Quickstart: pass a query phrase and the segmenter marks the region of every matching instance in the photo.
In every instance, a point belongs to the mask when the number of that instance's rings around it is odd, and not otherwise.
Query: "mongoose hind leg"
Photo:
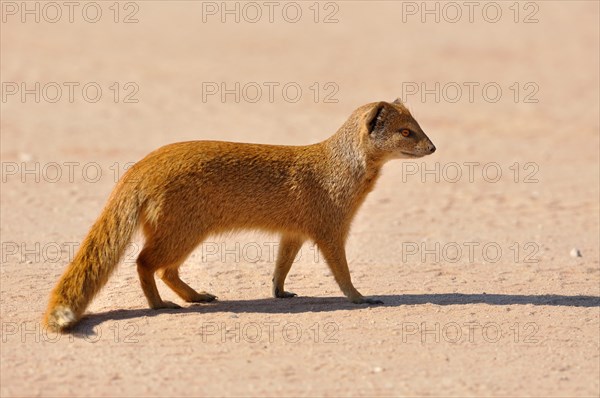
[[[304,240],[298,237],[287,235],[283,235],[280,244],[277,257],[276,264],[272,281],[273,282],[272,289],[273,296],[276,298],[289,298],[294,297],[297,295],[292,292],[286,292],[284,289],[284,285],[285,279],[291,267],[294,260],[304,241]]]
[[[178,269],[188,256],[203,239],[203,225],[180,225],[179,221],[171,217],[160,221],[161,228],[156,228],[152,223],[145,223],[144,228],[146,242],[138,261],[138,270],[144,291],[151,308],[181,308],[176,304],[163,301],[159,296],[154,277],[155,272],[162,281],[180,297],[187,302],[204,302],[216,300],[216,296],[205,292],[197,292],[180,279]],[[173,214],[181,208],[164,210],[169,214]],[[187,232],[182,231],[187,228]]]
[[[169,301],[162,300],[158,291],[154,277],[155,269],[151,260],[150,259],[150,252],[145,249],[140,254],[137,260],[137,269],[143,291],[146,298],[151,309],[172,309],[181,308],[180,306]]]
[[[353,286],[346,258],[345,250],[343,242],[335,240],[332,241],[326,240],[317,241],[317,244],[321,250],[327,263],[333,274],[335,279],[345,296],[352,302],[356,304],[383,304],[382,301],[365,297]]]
[[[158,273],[163,281],[180,297],[187,302],[209,302],[213,301],[217,298],[216,296],[206,292],[197,292],[183,281],[179,277],[178,265],[174,267],[164,268],[158,271]]]

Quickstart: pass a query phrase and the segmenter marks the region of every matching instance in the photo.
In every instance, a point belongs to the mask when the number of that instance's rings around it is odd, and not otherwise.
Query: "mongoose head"
[[[363,144],[367,145],[369,152],[385,160],[397,159],[417,158],[434,153],[436,148],[401,101],[398,99],[391,103],[381,101],[367,105],[365,121],[365,127]]]

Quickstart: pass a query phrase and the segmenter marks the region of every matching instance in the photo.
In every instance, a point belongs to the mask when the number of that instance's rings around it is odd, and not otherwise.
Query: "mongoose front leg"
[[[344,294],[350,301],[356,304],[383,304],[382,300],[372,299],[364,296],[353,286],[346,258],[344,244],[338,241],[322,241],[317,243],[321,250],[327,263],[331,270],[337,283]]]
[[[217,298],[216,296],[206,292],[197,292],[192,288],[180,279],[178,269],[171,267],[165,269],[159,270],[158,273],[163,281],[180,297],[187,302],[209,302],[213,301]]]
[[[298,252],[303,244],[303,240],[297,237],[285,235],[281,239],[277,257],[276,264],[272,281],[273,282],[272,291],[274,298],[288,298],[296,296],[296,294],[291,292],[286,292],[284,289],[284,285],[285,279]]]

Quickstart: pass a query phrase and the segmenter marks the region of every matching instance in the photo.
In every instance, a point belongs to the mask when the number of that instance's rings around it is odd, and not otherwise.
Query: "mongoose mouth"
[[[422,155],[418,155],[402,151],[400,152],[404,155],[405,155],[410,158],[418,158],[422,157]]]

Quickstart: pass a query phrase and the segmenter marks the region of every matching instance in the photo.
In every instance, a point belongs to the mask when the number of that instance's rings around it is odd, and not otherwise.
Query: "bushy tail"
[[[140,199],[138,194],[117,187],[111,196],[102,213],[92,227],[72,261],[52,292],[44,320],[45,325],[49,328],[56,331],[62,331],[74,325],[81,317],[87,306],[96,294],[105,284],[118,263],[132,236],[137,228],[143,203]]]

